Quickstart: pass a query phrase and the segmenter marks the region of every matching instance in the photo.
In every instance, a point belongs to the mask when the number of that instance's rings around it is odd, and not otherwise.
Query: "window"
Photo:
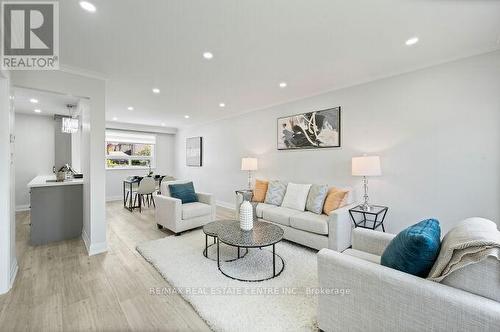
[[[152,134],[112,130],[106,130],[106,168],[111,169],[138,168],[155,168],[155,156],[156,136]]]

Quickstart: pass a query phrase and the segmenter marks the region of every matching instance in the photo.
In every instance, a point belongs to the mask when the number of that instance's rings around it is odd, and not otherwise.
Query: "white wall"
[[[175,155],[174,151],[175,145],[175,139],[174,135],[168,134],[157,134],[156,143],[156,166],[153,170],[155,174],[168,175],[173,175],[175,165],[174,164],[174,159]],[[112,169],[106,170],[106,198],[108,201],[117,200],[123,200],[123,180],[128,177],[136,175],[143,176],[149,172],[148,169],[134,169],[132,170],[128,169],[124,170]]]
[[[81,157],[82,171],[84,175],[84,223],[82,235],[89,254],[95,254],[107,251],[105,200],[105,162],[103,150],[105,138],[105,102],[106,82],[100,79],[63,71],[17,71],[12,74],[12,83],[17,86],[72,95],[73,96],[89,98],[81,101],[87,103],[81,116],[82,124],[82,153]]]
[[[14,132],[14,117],[9,97],[10,95],[10,80],[9,73],[0,71],[0,180],[0,220],[0,294],[6,293],[11,287],[17,272],[17,264],[15,246],[15,223],[14,202],[15,188],[13,180],[14,176],[14,166],[13,162],[14,154],[13,142],[11,142],[11,136]]]
[[[15,164],[16,210],[28,210],[30,201],[29,190],[27,185],[33,178],[39,175],[43,175],[52,174],[54,162],[54,121],[52,117],[48,116],[32,115],[16,113],[15,118],[15,130],[16,140],[15,144],[16,154]]]
[[[198,190],[213,192],[219,201],[232,205],[235,189],[246,187],[246,173],[239,170],[241,156],[255,156],[259,158],[258,178],[279,179],[308,183],[325,183],[342,186],[350,185],[360,188],[361,180],[350,175],[351,158],[365,153],[381,155],[383,176],[370,180],[371,202],[390,206],[387,222],[387,230],[395,232],[426,217],[438,217],[445,232],[457,221],[470,216],[483,216],[499,223],[500,181],[500,51],[423,70],[336,91],[180,131],[177,136],[176,174],[181,178],[193,179]],[[278,117],[336,106],[342,106],[342,147],[335,149],[292,151],[276,151],[276,121]],[[185,167],[185,139],[192,136],[204,136],[204,166],[200,168]]]

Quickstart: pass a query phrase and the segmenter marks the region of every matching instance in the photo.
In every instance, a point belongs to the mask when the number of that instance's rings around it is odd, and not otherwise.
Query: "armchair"
[[[161,185],[161,194],[155,196],[156,205],[155,214],[155,218],[158,228],[166,228],[178,235],[187,230],[197,228],[215,220],[216,208],[215,199],[212,194],[197,192],[198,202],[182,204],[181,200],[170,196],[169,184],[177,184],[189,182],[190,181],[164,181]]]

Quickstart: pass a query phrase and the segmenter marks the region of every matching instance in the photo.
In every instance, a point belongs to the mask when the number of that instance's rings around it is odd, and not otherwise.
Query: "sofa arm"
[[[171,197],[162,195],[155,195],[155,206],[156,204],[155,213],[155,219],[156,223],[176,232],[176,223],[181,220],[182,216],[182,200]]]
[[[323,249],[318,254],[318,274],[320,290],[340,289],[343,293],[330,294],[319,292],[319,310],[318,315],[319,327],[325,331],[369,331],[421,331],[425,330],[442,331],[500,331],[500,303],[463,291],[356,258],[327,249]],[[342,296],[337,294],[347,294]]]
[[[207,193],[197,192],[198,200],[200,202],[211,206],[212,209],[211,216],[212,214],[211,219],[212,221],[216,219],[216,203],[215,198],[213,194]]]
[[[395,236],[394,234],[385,233],[367,229],[359,228],[355,228],[352,232],[352,248],[358,250],[366,252],[375,255],[381,256],[387,246]]]
[[[215,200],[213,195],[208,193],[197,192],[198,201],[205,204],[211,205],[215,205]]]
[[[328,219],[328,226],[329,230],[328,237],[328,245],[330,249],[335,250],[341,252],[351,246],[351,234],[353,226],[349,213],[349,209],[354,207],[358,204],[351,204],[353,205],[348,205],[333,211],[330,215]]]

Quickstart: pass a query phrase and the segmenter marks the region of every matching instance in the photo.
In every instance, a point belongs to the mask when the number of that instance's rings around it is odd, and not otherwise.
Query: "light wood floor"
[[[172,235],[169,231],[157,229],[154,219],[154,209],[148,209],[132,213],[122,207],[121,202],[107,203],[108,239],[109,251],[104,254],[89,257],[81,239],[34,247],[28,244],[29,234],[29,212],[17,213],[16,243],[19,271],[13,288],[8,294],[0,296],[0,331],[79,331],[83,330],[116,331],[130,330],[139,331],[157,330],[174,331],[210,331],[208,327],[189,304],[178,295],[160,296],[150,295],[150,288],[170,286],[152,266],[143,259],[135,249],[136,245],[142,242]],[[219,208],[217,212],[218,218],[232,218],[232,211]]]

